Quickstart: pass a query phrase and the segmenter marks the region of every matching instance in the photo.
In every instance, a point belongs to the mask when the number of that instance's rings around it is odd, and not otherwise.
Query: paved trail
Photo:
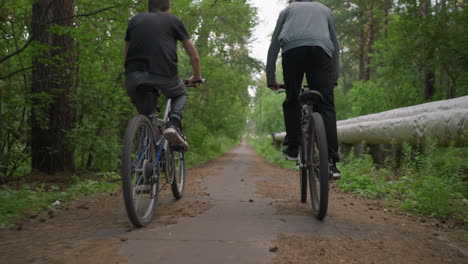
[[[229,161],[219,173],[205,178],[203,182],[210,196],[207,200],[214,205],[211,209],[194,218],[183,219],[176,224],[166,228],[155,229],[150,232],[143,230],[133,233],[123,250],[131,262],[138,263],[182,263],[266,263],[272,258],[268,248],[273,246],[271,242],[281,232],[302,232],[311,233],[320,228],[321,223],[313,220],[310,216],[297,216],[288,218],[277,214],[272,205],[273,199],[264,198],[256,192],[255,180],[260,180],[251,176],[249,172],[256,167],[256,159],[251,158],[255,153],[243,143],[240,147],[233,150],[229,156]],[[158,250],[155,256],[150,255],[155,252],[154,248]],[[268,176],[263,178],[268,181]]]
[[[421,217],[407,216],[397,211],[384,208],[379,202],[355,197],[332,189],[328,216],[322,222],[314,219],[311,214],[310,204],[304,205],[299,203],[298,173],[279,168],[266,162],[244,142],[224,156],[187,172],[188,178],[186,194],[182,200],[174,201],[168,192],[164,193],[153,224],[143,229],[134,229],[129,226],[122,204],[122,196],[118,193],[82,199],[56,213],[19,221],[16,230],[0,230],[0,263],[189,263],[403,263],[468,263],[466,228]]]

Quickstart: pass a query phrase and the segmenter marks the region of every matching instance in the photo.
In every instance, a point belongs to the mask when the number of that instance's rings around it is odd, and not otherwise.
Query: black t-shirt
[[[177,40],[182,41],[190,38],[185,27],[181,20],[177,17],[169,13],[163,12],[146,12],[135,15],[129,22],[126,33],[125,40],[130,42],[125,63],[126,73],[138,71],[149,72],[162,77],[173,78],[178,76],[178,72],[177,63],[178,61],[176,48],[177,44]]]

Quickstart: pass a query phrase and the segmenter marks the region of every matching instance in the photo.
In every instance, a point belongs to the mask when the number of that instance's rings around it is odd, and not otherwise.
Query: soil
[[[30,218],[19,219],[14,228],[7,230],[0,230],[0,263],[65,263],[113,263],[117,264],[128,263],[127,258],[118,253],[123,244],[127,239],[127,235],[136,230],[128,221],[123,206],[123,199],[120,189],[113,193],[81,198],[73,203],[54,212],[45,212],[39,215],[31,215]],[[201,197],[208,196],[204,187],[200,184],[203,177],[212,173],[211,161],[200,166],[188,170],[184,199],[177,201],[173,199],[169,187],[160,195],[160,203],[157,209],[155,220],[146,228],[154,228],[176,224],[180,217],[194,217],[213,206],[207,200],[198,200],[192,197]]]
[[[195,261],[191,263],[248,263],[236,259],[246,258],[260,250],[262,261],[256,263],[468,263],[468,243],[466,226],[452,221],[444,221],[416,215],[409,215],[394,208],[388,208],[376,200],[366,199],[342,192],[332,184],[328,213],[324,221],[314,220],[310,204],[300,204],[298,172],[281,168],[266,162],[247,145],[243,145],[217,159],[187,171],[186,192],[183,199],[175,202],[169,189],[162,193],[154,222],[144,229],[134,229],[127,220],[120,191],[110,194],[84,197],[56,211],[18,220],[16,226],[9,230],[0,230],[0,263],[154,263],[155,259],[144,262],[133,262],[121,249],[131,240],[138,242],[135,238],[142,232],[159,236],[157,243],[177,246],[184,241],[192,245],[217,246],[239,255],[225,262]],[[264,227],[258,238],[249,236],[242,241],[243,233],[232,230],[229,236],[238,237],[236,241],[230,238],[220,246],[221,239],[207,239],[216,235],[204,233],[198,240],[183,238],[173,242],[163,239],[164,230],[190,230],[191,226],[215,219],[222,219],[220,212],[237,213],[237,205],[250,209],[243,214],[230,217],[242,220],[246,226],[257,224]],[[236,175],[244,199],[240,200],[233,193],[231,201],[218,198],[223,192],[208,186],[222,186],[227,194],[232,182],[225,184],[221,181],[210,185],[205,183],[208,177],[212,183],[221,174],[226,177],[240,170],[243,175]],[[265,245],[256,243],[262,239],[270,241]],[[298,225],[310,227],[305,231],[301,230]],[[195,237],[197,230],[193,230],[189,235]],[[223,205],[232,208],[223,212]],[[155,240],[143,240],[150,244]],[[229,249],[230,244],[238,248]],[[268,215],[270,209],[273,215]]]

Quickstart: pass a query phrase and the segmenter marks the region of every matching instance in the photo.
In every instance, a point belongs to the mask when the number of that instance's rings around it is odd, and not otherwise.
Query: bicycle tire
[[[155,164],[157,154],[152,126],[150,121],[146,116],[138,115],[133,118],[128,124],[124,138],[124,143],[121,161],[121,167],[122,187],[125,207],[130,221],[134,226],[139,227],[145,226],[151,222],[154,215],[154,209],[157,205],[159,189],[159,181],[157,177],[157,170]]]
[[[182,152],[171,151],[171,159],[173,159],[174,170],[173,171],[174,175],[171,187],[173,195],[176,199],[181,199],[183,195],[184,191],[185,179],[185,154]]]
[[[301,199],[301,203],[307,203],[307,169],[305,168],[300,168],[300,181]]]
[[[308,160],[309,184],[311,198],[311,202],[314,216],[319,220],[323,220],[326,215],[328,207],[329,177],[328,150],[325,129],[322,117],[319,113],[313,112],[310,120],[309,120],[308,151],[307,156]]]
[[[305,158],[306,158],[304,145],[305,147],[304,140],[305,142],[304,136],[302,136],[301,145],[298,147],[300,148],[299,152],[299,156],[300,184],[300,197],[301,203],[306,203],[307,201],[307,178],[308,174],[307,173],[307,169],[305,166],[306,163]]]

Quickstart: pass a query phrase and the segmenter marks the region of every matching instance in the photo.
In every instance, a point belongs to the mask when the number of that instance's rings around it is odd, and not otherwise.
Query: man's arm
[[[334,51],[332,55],[333,66],[333,70],[332,77],[333,82],[337,84],[339,76],[340,61],[339,57],[340,53],[340,46],[337,38],[336,33],[335,25],[332,13],[330,12],[328,21],[329,23],[329,28],[331,40],[334,46]]]
[[[280,49],[279,38],[283,25],[284,21],[284,11],[279,15],[275,29],[273,34],[268,52],[267,62],[266,69],[267,82],[267,86],[275,90],[279,88],[276,82],[276,63],[278,55]]]
[[[189,79],[190,84],[194,86],[194,82],[200,80],[201,78],[201,74],[200,59],[197,51],[194,45],[190,39],[186,39],[182,41],[183,46],[187,54],[190,58],[191,63],[193,72],[193,76]]]

